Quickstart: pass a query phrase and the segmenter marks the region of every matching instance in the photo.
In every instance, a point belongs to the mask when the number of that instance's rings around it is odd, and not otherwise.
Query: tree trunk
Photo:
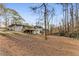
[[[45,11],[44,9],[44,16],[45,28],[45,40],[47,40],[47,24],[46,26],[47,22],[47,8],[45,3],[43,3]]]

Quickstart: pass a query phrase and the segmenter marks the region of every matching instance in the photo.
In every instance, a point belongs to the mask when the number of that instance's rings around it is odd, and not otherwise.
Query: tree
[[[71,2],[70,14],[71,17],[70,24],[71,29],[70,29],[72,33],[74,29],[74,17],[73,19],[74,15],[73,11],[74,13],[73,8],[73,4]]]
[[[62,7],[63,15],[63,21],[62,19],[63,23],[63,26],[64,32],[69,32],[69,7],[68,9],[69,5],[68,3],[61,3],[61,4],[63,8]]]
[[[61,3],[62,7],[63,16],[62,23],[63,31],[66,32],[66,24],[65,13],[65,4],[63,3]]]
[[[79,4],[77,3],[74,5],[76,6],[75,10],[76,8],[75,13],[75,18],[76,20],[75,23],[76,21],[75,25],[77,36],[78,38],[79,34],[79,14],[78,16],[79,10]]]
[[[53,18],[55,15],[55,9],[53,7],[51,11],[50,9],[47,13],[49,14],[47,14],[48,16],[47,20],[48,24],[47,22],[49,33],[50,35],[52,32],[52,27],[53,29],[52,25],[53,26],[52,20],[53,22]]]
[[[3,16],[5,23],[6,28],[8,28],[9,23],[14,24],[18,24],[19,22],[21,25],[24,20],[19,14],[18,12],[13,9],[7,8],[6,8],[4,4],[0,4],[0,12],[1,10],[0,15]],[[9,22],[9,21],[10,21],[11,22]]]
[[[69,28],[68,27],[69,23],[68,25],[68,18],[69,20],[68,15],[68,5],[70,4],[66,3],[64,4],[65,8],[65,11],[64,9],[65,13],[65,26],[66,32],[70,32],[68,30]]]
[[[78,16],[79,10],[78,12],[79,8],[79,4],[76,3],[75,6],[76,4],[75,16],[76,22],[75,20],[76,24],[76,28],[78,28],[79,22]]]
[[[43,7],[44,9],[44,14],[43,12],[44,17],[44,21],[45,31],[45,40],[47,40],[47,4],[44,3],[42,4],[38,7],[33,7],[32,10],[36,10]]]
[[[0,4],[0,16],[2,16],[4,12],[5,6],[2,4]]]
[[[5,24],[7,28],[9,24],[9,20],[10,22],[10,24],[23,24],[21,23],[25,20],[18,14],[19,13],[14,10],[9,8],[7,8],[6,7],[4,16],[5,20]]]
[[[43,4],[39,5],[41,6],[35,7],[30,8],[35,11],[36,10],[40,9],[40,11],[43,10],[42,15],[43,13],[43,17],[42,17],[44,20],[45,34],[44,32],[45,36],[45,40],[47,40],[47,36],[48,32],[47,31],[51,32],[50,31],[49,27],[50,29],[49,25],[50,27],[50,20],[52,19],[53,21],[53,16],[56,14],[54,13],[55,11],[53,7],[51,11],[47,6],[49,4],[43,3]]]
[[[63,21],[62,19],[63,22],[64,27],[63,25],[64,28],[64,32],[68,31],[67,30],[67,5],[68,4],[64,3],[59,4],[62,6],[63,16]]]
[[[0,17],[4,14],[4,8],[5,8],[3,4],[0,4]],[[1,22],[2,23],[0,18],[0,26],[1,26]]]

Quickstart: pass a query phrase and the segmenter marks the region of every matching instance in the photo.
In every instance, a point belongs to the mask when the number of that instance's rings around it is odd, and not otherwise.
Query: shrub
[[[75,38],[79,38],[79,33],[74,32],[69,34],[70,36],[68,37]]]

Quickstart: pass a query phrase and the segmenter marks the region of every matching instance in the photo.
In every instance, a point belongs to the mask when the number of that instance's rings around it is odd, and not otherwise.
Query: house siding
[[[23,30],[23,26],[13,26],[8,28],[10,29],[8,30],[20,32]]]

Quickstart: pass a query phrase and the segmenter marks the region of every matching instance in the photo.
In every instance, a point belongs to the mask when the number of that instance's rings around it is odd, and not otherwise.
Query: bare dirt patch
[[[37,56],[35,55],[41,56],[39,55],[44,56],[45,54],[45,56],[49,55],[47,56],[60,55],[79,55],[79,40],[74,40],[70,38],[55,36],[48,36],[48,40],[44,40],[44,36],[35,35],[23,34],[25,35],[21,34],[9,33],[6,35],[0,35],[0,55],[13,55],[17,56],[21,55],[24,56],[22,55],[26,56],[28,55],[32,56],[30,55]]]

